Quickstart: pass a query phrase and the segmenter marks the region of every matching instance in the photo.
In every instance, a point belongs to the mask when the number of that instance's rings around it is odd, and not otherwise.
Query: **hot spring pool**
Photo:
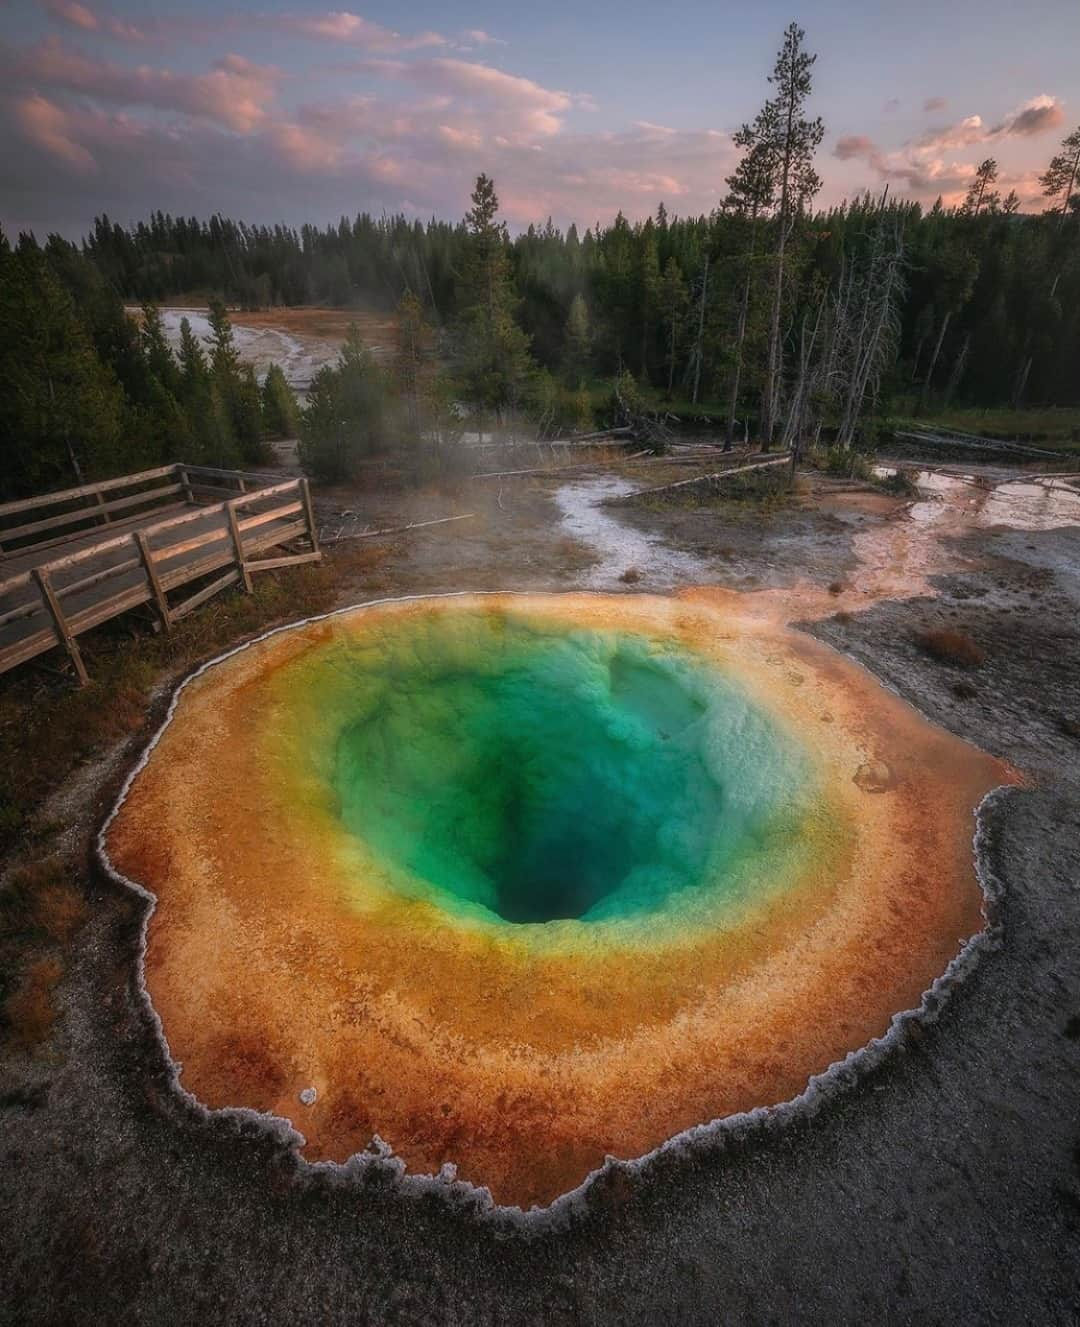
[[[447,1165],[506,1204],[545,1203],[581,1183],[607,1156],[638,1157],[691,1126],[798,1095],[811,1075],[884,1033],[894,1012],[913,1007],[982,920],[972,856],[973,810],[988,789],[1012,777],[999,763],[933,727],[824,645],[742,612],[738,595],[702,594],[687,600],[624,596],[462,596],[371,605],[271,634],[202,671],[182,689],[170,718],[102,834],[108,865],[158,899],[147,927],[144,980],[185,1088],[208,1107],[244,1106],[291,1119],[303,1133],[305,1158],[344,1161],[379,1136],[417,1174]]]

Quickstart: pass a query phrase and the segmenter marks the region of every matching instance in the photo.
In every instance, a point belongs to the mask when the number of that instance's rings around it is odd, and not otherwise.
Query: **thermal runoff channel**
[[[932,727],[827,648],[705,595],[681,600],[586,596],[461,596],[370,606],[267,637],[194,678],[108,829],[106,847],[115,867],[159,896],[148,930],[145,980],[185,1086],[208,1106],[240,1105],[291,1118],[305,1137],[307,1158],[343,1161],[379,1136],[417,1173],[434,1173],[447,1163],[505,1204],[543,1204],[578,1184],[609,1155],[639,1157],[689,1126],[798,1095],[809,1077],[886,1030],[893,1013],[912,1006],[982,921],[972,857],[973,809],[987,790],[1011,777],[999,763]]]

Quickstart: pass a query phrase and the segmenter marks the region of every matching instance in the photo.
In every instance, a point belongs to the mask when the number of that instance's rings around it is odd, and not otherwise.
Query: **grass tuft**
[[[63,965],[58,958],[50,956],[37,959],[28,966],[18,986],[6,999],[3,1006],[3,1015],[10,1041],[18,1048],[28,1050],[38,1046],[48,1038],[58,1017],[53,992],[63,972]]]
[[[641,580],[642,573],[637,568],[632,566],[623,571],[619,578],[621,582],[629,584],[636,583]]]
[[[985,651],[967,635],[955,630],[944,628],[933,628],[920,631],[915,634],[915,641],[924,652],[941,662],[965,668],[976,668],[986,661]]]
[[[72,884],[59,856],[23,866],[12,872],[0,893],[0,941],[30,936],[45,939],[57,944],[65,944],[88,917],[88,907],[80,890]]]

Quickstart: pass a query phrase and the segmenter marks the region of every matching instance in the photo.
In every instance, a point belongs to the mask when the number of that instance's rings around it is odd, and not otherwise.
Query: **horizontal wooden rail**
[[[58,595],[62,597],[84,592],[108,579],[125,573],[140,565],[140,559],[136,557],[122,562],[74,582],[55,587]]]
[[[0,529],[0,542],[8,543],[41,532],[75,524],[105,516],[114,512],[152,503],[166,497],[170,497],[182,491],[182,484],[175,483],[122,498],[82,508],[38,521],[7,529]]]
[[[321,553],[316,551],[294,555],[249,561],[245,562],[246,569],[250,572],[278,569],[317,561],[321,559]]]
[[[303,504],[300,500],[243,519],[237,522],[242,533],[270,522],[303,511]]]
[[[174,463],[149,470],[108,480],[103,480],[69,489],[56,491],[35,497],[0,504],[0,520],[9,515],[22,513],[39,507],[56,505],[101,493],[133,486],[167,476],[177,476],[181,467]]]
[[[186,615],[218,593],[222,590],[235,583],[240,579],[240,573],[238,569],[232,569],[171,610],[172,619],[176,620]]]
[[[274,481],[279,477],[273,474],[257,472],[245,472],[206,466],[185,464],[181,468],[190,475],[194,474],[207,475],[218,478],[229,478],[247,481]]]

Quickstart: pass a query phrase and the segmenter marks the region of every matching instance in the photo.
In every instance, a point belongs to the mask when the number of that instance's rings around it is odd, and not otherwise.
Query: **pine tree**
[[[336,364],[324,366],[315,376],[308,393],[308,402],[302,416],[298,452],[301,465],[307,473],[323,481],[333,482],[356,477],[364,460],[385,450],[391,439],[388,384],[385,375],[364,344],[358,326],[351,324]]]
[[[232,428],[242,460],[253,465],[269,462],[274,454],[265,441],[263,431],[262,406],[259,387],[253,367],[249,364],[239,371],[237,381],[233,386],[229,396],[232,418]]]
[[[742,377],[745,344],[749,320],[751,297],[755,272],[759,221],[774,205],[776,175],[770,143],[747,132],[745,126],[735,136],[736,144],[747,148],[734,174],[726,179],[730,191],[724,203],[729,213],[750,229],[747,249],[743,260],[744,270],[736,329],[724,449],[730,451],[733,444]]]
[[[569,386],[580,390],[588,376],[592,337],[590,326],[588,307],[583,296],[578,292],[571,302],[565,326],[564,374]]]
[[[457,325],[455,354],[456,374],[464,396],[476,412],[481,432],[484,414],[490,410],[500,419],[522,401],[533,365],[529,351],[530,337],[516,324],[514,313],[517,302],[511,272],[505,227],[497,221],[498,200],[493,181],[483,174],[478,177],[466,221],[468,245],[464,285],[464,308]]]
[[[184,316],[180,323],[180,334],[181,338],[179,356],[182,389],[186,393],[192,393],[201,386],[208,384],[209,373],[204,352],[200,343],[193,333],[190,321]]]
[[[188,318],[181,318],[181,340],[179,353],[180,371],[179,399],[187,420],[190,436],[191,454],[185,458],[193,463],[205,463],[223,466],[235,464],[239,459],[228,402],[210,370],[200,340],[193,334]]]
[[[147,303],[142,306],[141,347],[149,370],[158,383],[169,393],[175,395],[179,385],[179,372],[176,359],[166,337],[160,310],[155,304]]]
[[[283,370],[276,362],[269,366],[261,391],[261,402],[263,429],[269,436],[280,438],[295,438],[299,423],[299,411],[295,396],[286,379]]]
[[[650,381],[649,364],[650,349],[659,301],[661,280],[657,234],[653,221],[650,217],[643,223],[638,236],[638,268],[636,276],[638,295],[641,336],[639,376],[645,385]]]
[[[392,371],[399,397],[404,406],[406,426],[413,440],[419,440],[424,426],[422,404],[422,375],[431,353],[432,330],[426,320],[421,302],[411,291],[407,291],[398,305],[394,355]]]
[[[132,417],[115,377],[99,358],[73,301],[37,245],[21,244],[14,253],[5,244],[0,249],[0,490],[9,499],[118,472],[129,458],[127,449]]]
[[[969,189],[961,210],[964,215],[977,217],[984,208],[989,212],[996,212],[1000,206],[1000,194],[992,189],[998,178],[998,165],[995,159],[989,158],[983,161],[977,169],[975,177]]]
[[[744,124],[735,137],[736,144],[752,152],[757,149],[756,169],[765,171],[775,197],[776,240],[775,265],[763,405],[762,443],[768,446],[774,435],[779,418],[783,368],[783,351],[781,318],[784,301],[788,247],[796,221],[822,186],[813,166],[814,154],[825,133],[821,118],[807,119],[802,110],[812,90],[812,70],[817,56],[804,51],[805,32],[794,22],[786,29],[783,43],[769,81],[775,87],[775,95],[767,101],[752,124]]]
[[[1053,157],[1047,170],[1040,178],[1043,194],[1051,201],[1052,209],[1059,213],[1059,226],[1063,225],[1072,204],[1080,175],[1080,125],[1063,140],[1060,152]]]
[[[662,319],[666,334],[668,367],[667,390],[668,399],[672,396],[682,328],[689,301],[689,295],[680,265],[672,256],[666,264],[660,285],[659,298]]]
[[[211,369],[217,379],[223,383],[232,381],[238,373],[239,361],[230,320],[223,301],[214,296],[209,302],[208,320],[211,328],[211,335],[208,339]]]

